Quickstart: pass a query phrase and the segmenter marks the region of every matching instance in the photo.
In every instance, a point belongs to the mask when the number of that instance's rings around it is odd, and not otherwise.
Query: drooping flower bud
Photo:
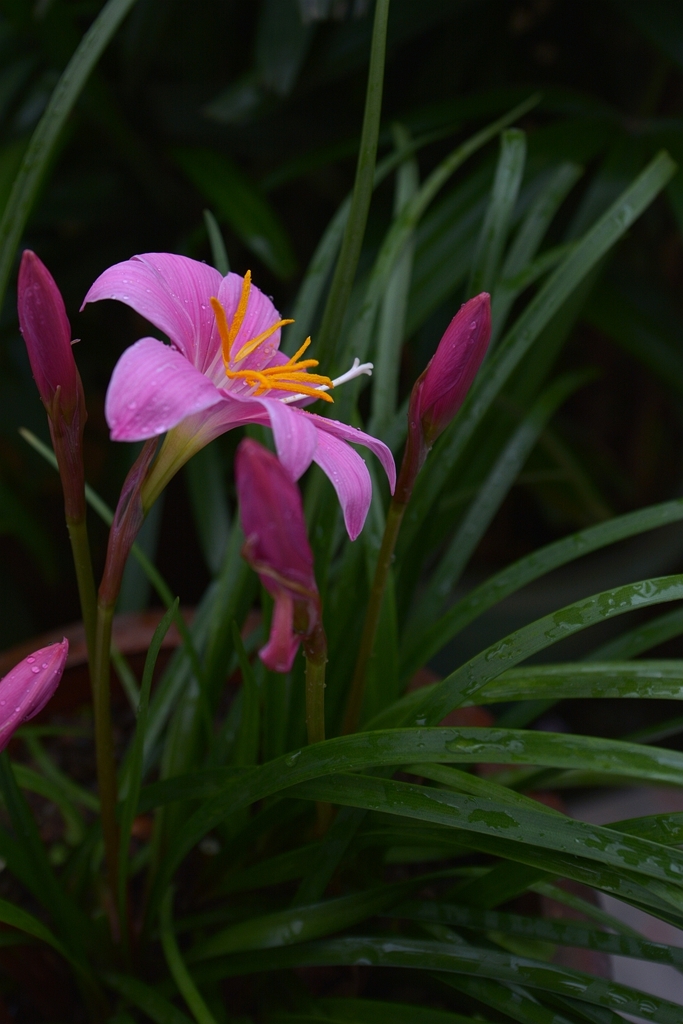
[[[20,326],[39,393],[48,414],[49,426],[63,486],[67,521],[78,522],[85,518],[84,478],[82,444],[84,427],[87,416],[82,385],[72,351],[70,326],[61,294],[52,276],[40,259],[29,249],[22,254],[18,284],[18,313]]]
[[[416,477],[431,447],[458,412],[469,390],[487,351],[491,332],[490,295],[482,292],[464,304],[449,324],[434,355],[414,385],[410,397],[408,416],[408,435],[405,455],[396,489],[396,501],[407,503]]]
[[[300,491],[276,456],[248,437],[238,446],[235,463],[236,481],[240,507],[240,517],[245,537],[242,555],[257,573],[275,602],[269,641],[258,653],[270,671],[289,672],[300,643],[304,642],[308,657],[315,653],[308,650],[311,644],[324,647],[324,637],[322,633],[320,600],[314,573],[312,552],[308,540]]]
[[[69,642],[65,639],[60,642],[38,650],[16,665],[0,682],[0,751],[6,747],[17,728],[24,722],[38,714],[52,697],[62,677],[69,649]]]

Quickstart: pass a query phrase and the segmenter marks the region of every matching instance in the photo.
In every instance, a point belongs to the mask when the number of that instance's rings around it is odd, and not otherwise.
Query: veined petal
[[[342,507],[346,527],[351,540],[355,540],[362,530],[370,504],[372,493],[371,479],[364,461],[345,441],[339,439],[330,432],[321,431],[318,435],[318,444],[313,459],[327,475],[334,487]]]
[[[287,470],[294,481],[298,480],[310,465],[318,444],[318,432],[309,415],[294,409],[277,399],[259,398],[242,399],[243,405],[259,404],[267,415],[273,432],[276,450],[280,461]]]
[[[125,351],[114,369],[105,400],[105,415],[114,440],[135,441],[147,439],[167,432],[187,417],[226,401],[220,391],[179,352],[153,338],[143,338]]]
[[[382,441],[352,426],[312,413],[306,413],[307,417],[314,421],[316,427],[321,431],[336,438],[362,445],[370,450],[379,460],[388,478],[391,493],[393,494],[396,482],[396,470],[394,460],[390,450]]]
[[[203,370],[205,363],[211,359],[216,348],[220,349],[210,297],[218,293],[223,279],[219,272],[205,264],[179,255],[164,253],[146,253],[110,267],[101,274],[89,289],[81,309],[88,303],[104,299],[113,299],[125,303],[167,335],[171,340],[198,369]],[[238,275],[231,275],[239,281]]]

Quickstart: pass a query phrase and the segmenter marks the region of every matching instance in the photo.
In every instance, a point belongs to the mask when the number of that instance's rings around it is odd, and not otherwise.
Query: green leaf
[[[0,223],[0,306],[2,303],[18,245],[23,231],[66,122],[89,77],[103,52],[115,34],[125,16],[134,5],[135,0],[108,0],[82,39],[55,87],[47,107],[35,129],[23,158]]]
[[[501,149],[490,199],[475,252],[469,281],[466,292],[468,298],[483,291],[489,292],[493,290],[522,180],[526,158],[526,134],[518,129],[508,129],[501,134]]]
[[[427,662],[460,631],[491,607],[532,581],[578,558],[624,539],[683,519],[683,500],[677,499],[623,515],[588,528],[537,550],[490,577],[454,605],[424,633],[420,643],[413,646],[404,645],[402,652],[402,678],[410,678],[419,667]],[[683,611],[677,609],[666,616],[680,616],[683,628]],[[629,651],[619,652],[616,657],[629,657],[634,655]]]
[[[154,670],[161,646],[178,609],[179,599],[176,598],[155,629],[146,657],[142,680],[135,733],[132,745],[127,778],[128,788],[122,805],[120,821],[119,856],[119,875],[117,881],[117,891],[120,919],[125,922],[127,916],[127,884],[129,868],[129,849],[133,822],[137,808],[141,786],[145,736],[148,717],[150,692]]]
[[[459,458],[499,392],[543,329],[573,292],[668,182],[677,168],[667,153],[661,152],[645,169],[589,231],[546,282],[522,313],[499,347],[484,365],[457,418],[436,444],[433,453],[418,480],[405,516],[400,542],[399,554],[412,544],[419,542],[419,533],[431,508]]]
[[[242,675],[241,704],[241,718],[233,755],[233,763],[237,766],[247,766],[256,764],[258,759],[260,730],[259,692],[253,670],[243,645],[236,623],[233,620],[233,640]]]
[[[121,995],[146,1014],[148,1018],[157,1024],[193,1024],[190,1018],[150,986],[139,980],[128,975],[106,971],[102,976],[104,982],[112,989]]]
[[[382,433],[395,414],[397,403],[401,351],[405,336],[405,324],[413,261],[413,244],[409,239],[391,274],[382,304],[379,321],[372,395],[372,415],[368,429],[371,434]],[[419,166],[414,156],[400,165],[397,172],[394,202],[394,214],[398,217],[419,189]],[[394,129],[394,139],[398,151],[406,150],[410,142],[410,136],[402,126],[398,125]]]
[[[450,711],[474,695],[483,685],[530,656],[583,629],[634,609],[683,598],[683,576],[675,575],[640,582],[608,590],[576,602],[523,627],[487,648],[428,691],[417,691],[420,696],[416,699],[411,695],[394,705],[394,721],[404,721],[409,706],[411,718],[419,725],[437,723]],[[384,717],[391,713],[389,708]]]
[[[173,155],[177,164],[212,205],[213,209],[227,222],[246,247],[261,260],[277,276],[284,279],[291,277],[297,270],[296,259],[286,230],[272,206],[256,185],[227,157],[212,150],[183,148],[174,150]]]
[[[217,1024],[199,992],[182,958],[174,933],[172,917],[172,908],[173,890],[169,889],[162,904],[160,918],[160,931],[162,946],[171,975],[196,1020],[197,1024]]]
[[[499,932],[516,937],[543,940],[553,944],[577,947],[669,965],[679,970],[683,968],[683,949],[655,942],[632,935],[610,933],[579,921],[521,916],[433,901],[411,901],[392,908],[392,916],[414,920],[431,922],[483,932]]]
[[[350,936],[270,951],[265,954],[255,953],[237,954],[197,972],[201,978],[229,977],[239,974],[297,966],[347,965],[421,969],[492,979],[502,982],[569,997],[595,1005],[646,1018],[658,1024],[680,1024],[680,1007],[667,1000],[639,992],[635,989],[554,964],[550,965],[528,958],[476,947],[408,938],[399,936],[383,937]]]
[[[443,609],[467,564],[534,448],[543,429],[561,404],[587,381],[587,374],[565,374],[542,393],[504,446],[465,514],[452,540],[440,557],[438,566],[420,595],[413,615],[405,628],[405,645],[421,647],[421,634],[431,630],[434,622]]]
[[[327,998],[317,1000],[309,1009],[297,1013],[277,1011],[267,1017],[269,1024],[475,1024],[473,1018],[466,1017],[458,1013],[410,1004],[361,999],[341,999]]]
[[[677,886],[683,884],[683,855],[646,840],[623,835],[613,830],[534,810],[495,802],[488,798],[481,799],[467,795],[368,776],[338,774],[302,783],[293,790],[295,796],[401,815],[449,825],[462,831],[503,838],[507,841],[579,857]],[[676,901],[683,908],[683,889]]]
[[[226,488],[224,467],[216,445],[210,444],[199,451],[184,467],[185,475],[196,528],[206,564],[213,577],[219,572],[223,562],[230,534],[230,516]]]
[[[203,214],[205,225],[209,239],[212,255],[213,264],[222,276],[227,276],[230,270],[229,261],[221,231],[216,218],[210,210],[204,209]]]

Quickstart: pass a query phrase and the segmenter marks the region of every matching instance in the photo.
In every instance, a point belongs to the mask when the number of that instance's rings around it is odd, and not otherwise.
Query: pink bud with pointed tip
[[[53,408],[56,392],[60,388],[59,407],[66,422],[70,423],[80,398],[81,384],[71,345],[71,330],[63,299],[53,277],[39,258],[30,250],[25,250],[22,255],[18,283],[18,312],[21,331],[25,341],[34,377],[42,400],[49,412]]]
[[[321,607],[299,489],[276,456],[248,437],[238,445],[235,462],[236,483],[240,507],[240,518],[246,541],[241,554],[257,573],[275,602],[269,641],[259,652],[262,661],[273,672],[289,672],[300,643],[309,640],[321,632]]]
[[[70,326],[61,294],[52,276],[40,259],[29,249],[22,254],[18,283],[18,313],[20,326],[39,393],[47,412],[50,431],[64,491],[66,517],[69,522],[82,522],[85,516],[84,472],[82,447],[84,427],[87,415],[82,384],[72,351]]]
[[[460,309],[448,326],[433,357],[414,385],[411,393],[408,415],[408,437],[405,454],[395,493],[397,501],[405,504],[409,499],[415,479],[431,447],[459,411],[481,365],[489,345],[491,330],[490,296],[484,292],[467,301]]]
[[[61,642],[39,649],[16,665],[0,682],[0,751],[6,747],[17,728],[23,723],[38,714],[52,697],[62,677],[69,649],[68,641],[64,638]]]

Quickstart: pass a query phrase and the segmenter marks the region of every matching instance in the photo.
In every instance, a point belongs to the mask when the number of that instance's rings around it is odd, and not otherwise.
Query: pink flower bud
[[[320,602],[313,566],[313,555],[308,541],[300,491],[276,456],[253,440],[246,438],[238,446],[235,462],[236,481],[240,507],[240,517],[246,540],[241,554],[257,573],[275,602],[269,640],[259,653],[264,664],[272,671],[289,672],[300,643],[319,631],[321,616]]]
[[[22,254],[18,284],[18,308],[19,322],[40,396],[48,412],[49,427],[63,488],[67,521],[73,523],[85,520],[84,474],[82,444],[84,427],[87,416],[81,379],[76,366],[71,345],[71,331],[62,297],[52,276],[38,257],[29,249]]]
[[[408,440],[395,495],[398,502],[405,504],[409,499],[415,479],[431,447],[458,412],[481,365],[489,344],[491,328],[490,295],[482,292],[464,304],[452,320],[445,332],[434,355],[414,385],[411,393],[408,415]]]
[[[62,296],[52,276],[40,259],[31,250],[25,250],[22,256],[18,284],[18,312],[21,331],[26,345],[33,374],[42,400],[51,416],[58,387],[60,391],[58,402],[59,408],[66,422],[70,423],[81,396],[81,384],[71,345],[71,331]]]
[[[61,679],[64,670],[69,648],[68,640],[63,641],[38,650],[16,665],[0,682],[0,751],[6,747],[17,728],[24,722],[38,714],[52,697]]]
[[[434,355],[420,378],[423,383],[419,393],[419,413],[426,443],[429,448],[458,412],[481,365],[489,344],[491,329],[490,296],[486,293],[481,293],[464,304],[448,326]]]

